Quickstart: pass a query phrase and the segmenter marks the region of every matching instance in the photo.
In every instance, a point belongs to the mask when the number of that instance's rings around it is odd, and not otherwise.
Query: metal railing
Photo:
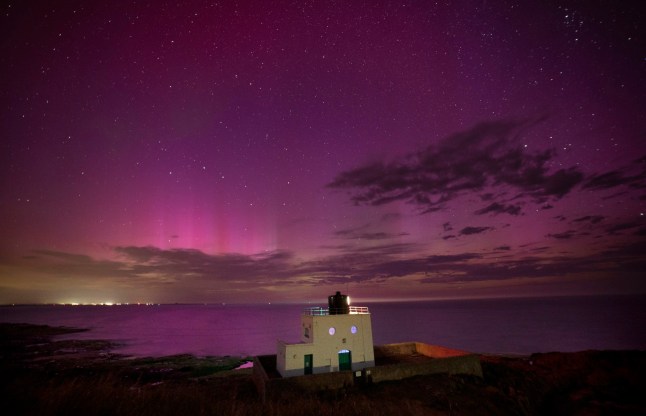
[[[317,316],[326,316],[331,314],[329,308],[317,307],[307,307],[309,308],[304,308],[303,313],[304,315]],[[349,314],[369,314],[369,307],[349,306]],[[338,309],[336,314],[340,314],[344,310]]]

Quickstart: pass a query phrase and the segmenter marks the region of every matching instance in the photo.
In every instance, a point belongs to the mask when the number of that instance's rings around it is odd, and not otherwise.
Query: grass
[[[432,375],[414,377],[403,380],[315,393],[286,389],[262,404],[252,381],[250,369],[232,370],[248,359],[244,357],[196,357],[189,355],[136,359],[125,359],[110,353],[110,344],[103,341],[52,341],[51,336],[72,331],[68,329],[0,324],[0,396],[4,408],[17,415],[260,415],[274,416],[306,415],[443,415],[622,414],[646,414],[646,407],[641,396],[646,389],[646,351],[585,352],[572,354],[540,354],[529,357],[482,357],[484,379],[466,376]]]

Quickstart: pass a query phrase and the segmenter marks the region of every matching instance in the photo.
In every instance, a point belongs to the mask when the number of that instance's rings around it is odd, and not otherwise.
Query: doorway
[[[313,370],[313,354],[307,354],[305,355],[304,356],[304,374],[307,375],[312,374]]]
[[[339,364],[339,370],[342,371],[347,370],[351,370],[352,368],[352,363],[351,352],[348,350],[342,350],[338,352]]]

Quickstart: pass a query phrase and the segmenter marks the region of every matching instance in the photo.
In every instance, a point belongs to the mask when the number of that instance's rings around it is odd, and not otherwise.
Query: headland
[[[522,356],[477,355],[482,367],[482,377],[466,374],[420,374],[398,380],[388,380],[378,383],[358,384],[330,390],[311,391],[295,388],[286,389],[263,403],[253,382],[252,369],[235,369],[249,361],[250,357],[197,357],[186,355],[163,357],[135,358],[111,353],[114,343],[98,340],[56,340],[55,336],[83,330],[20,324],[0,324],[0,394],[5,408],[14,410],[12,414],[110,414],[121,415],[210,414],[245,415],[339,415],[504,414],[646,414],[646,401],[642,398],[646,387],[646,351],[586,351],[571,353],[545,353]],[[376,348],[376,361],[385,365],[396,363],[399,358]],[[412,358],[406,365],[424,365],[425,357]]]

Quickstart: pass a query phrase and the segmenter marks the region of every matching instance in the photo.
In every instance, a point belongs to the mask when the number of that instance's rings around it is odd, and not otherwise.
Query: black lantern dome
[[[345,314],[349,314],[350,310],[349,303],[349,296],[341,294],[338,290],[335,295],[328,296],[329,315]]]

